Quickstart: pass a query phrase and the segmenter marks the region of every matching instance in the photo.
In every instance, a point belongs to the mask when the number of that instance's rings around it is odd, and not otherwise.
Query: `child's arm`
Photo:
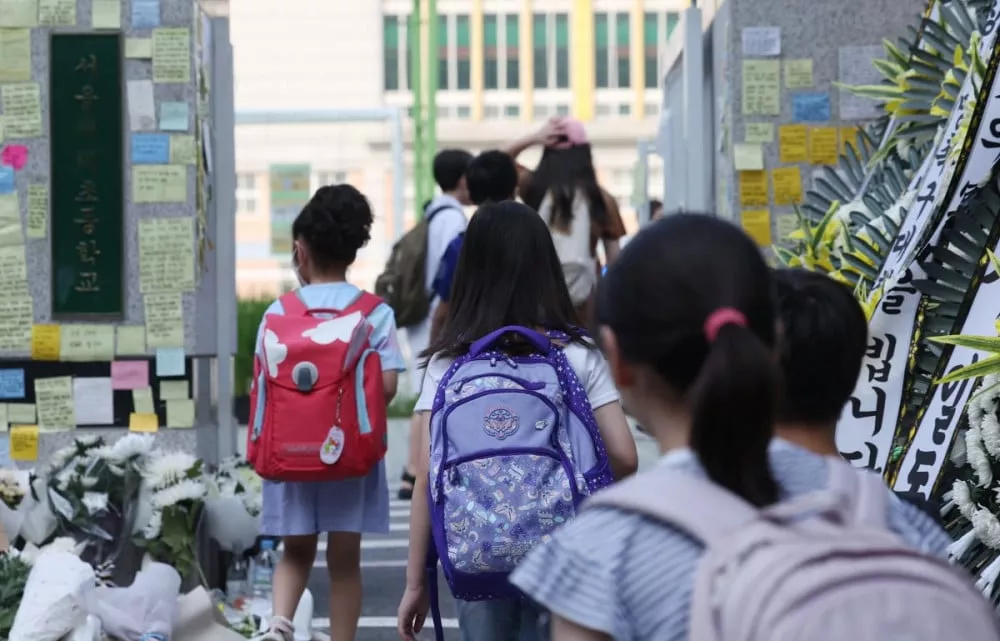
[[[637,447],[628,425],[627,419],[619,402],[613,402],[604,405],[593,411],[606,449],[613,474],[616,480],[620,480],[633,474],[637,471],[638,463]]]
[[[395,370],[383,370],[382,377],[386,404],[391,403],[397,393],[398,385],[398,379],[399,373]]]
[[[408,559],[406,573],[406,584],[408,588],[419,589],[425,588],[427,554],[429,549],[431,536],[428,498],[429,448],[430,412],[425,411],[420,413],[420,442],[418,462],[418,469],[414,472],[416,477],[410,509]]]

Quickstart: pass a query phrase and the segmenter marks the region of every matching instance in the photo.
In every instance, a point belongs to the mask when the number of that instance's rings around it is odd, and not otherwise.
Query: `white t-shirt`
[[[615,386],[606,361],[599,350],[586,348],[576,343],[571,343],[563,348],[568,361],[586,390],[591,407],[595,410],[610,403],[620,401],[620,396]],[[432,409],[435,395],[442,378],[454,360],[434,355],[428,364],[421,392],[414,411],[428,411]]]

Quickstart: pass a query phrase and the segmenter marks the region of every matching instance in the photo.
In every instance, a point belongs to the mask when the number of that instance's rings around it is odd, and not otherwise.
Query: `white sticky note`
[[[154,97],[153,84],[151,80],[129,80],[127,84],[127,98],[131,131],[155,131],[157,123]]]
[[[75,377],[73,381],[74,411],[77,425],[114,425],[112,379],[108,377]]]

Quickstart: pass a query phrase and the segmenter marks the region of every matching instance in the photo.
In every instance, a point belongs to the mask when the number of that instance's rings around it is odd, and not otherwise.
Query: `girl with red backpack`
[[[373,215],[367,199],[355,188],[345,184],[320,187],[292,224],[293,263],[302,287],[274,302],[266,312],[258,337],[258,369],[254,384],[248,456],[265,479],[263,492],[262,535],[282,537],[284,550],[273,579],[273,618],[271,628],[260,641],[293,641],[292,619],[315,562],[319,532],[327,533],[326,563],[330,582],[330,638],[335,641],[354,641],[361,606],[360,542],[362,533],[389,532],[389,493],[384,462],[385,406],[395,394],[399,372],[406,366],[398,348],[393,310],[378,298],[347,282],[346,273],[360,249],[369,241]],[[317,420],[322,445],[307,443],[306,433]],[[304,480],[325,476],[341,480]]]

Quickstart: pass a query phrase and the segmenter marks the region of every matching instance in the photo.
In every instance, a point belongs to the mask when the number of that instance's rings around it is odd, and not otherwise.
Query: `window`
[[[567,104],[560,104],[556,106],[556,116],[570,116],[570,106]]]
[[[665,40],[669,40],[673,31],[679,23],[680,20],[679,13],[675,12],[668,12],[666,16],[666,36]]]
[[[449,67],[448,63],[449,59],[448,50],[448,23],[447,16],[443,15],[438,15],[438,88],[446,90],[449,88]]]
[[[455,17],[456,25],[456,40],[457,46],[456,50],[457,60],[457,89],[462,90],[468,90],[471,86],[470,74],[471,70],[471,58],[470,49],[471,45],[470,26],[470,19],[468,15],[459,15]]]
[[[596,107],[596,116],[610,116],[612,112],[611,106],[607,104],[598,104]]]
[[[631,113],[631,105],[627,103],[621,103],[618,107],[618,111],[619,115],[624,116],[629,116]]]
[[[607,13],[596,13],[595,18],[595,86],[598,88],[610,88],[609,60],[609,17]]]
[[[236,200],[237,214],[254,214],[257,210],[257,196],[255,176],[253,173],[238,173],[236,177]]]
[[[549,117],[552,112],[551,111],[548,105],[534,105],[534,115],[536,119],[544,119]]]
[[[486,14],[483,19],[484,40],[483,73],[484,90],[497,89],[499,85],[499,60],[498,37],[498,18],[496,14]]]
[[[256,212],[256,200],[252,198],[248,198],[244,199],[237,199],[237,214],[252,214]]]
[[[643,25],[644,59],[645,70],[644,87],[650,90],[659,86],[659,71],[658,67],[659,57],[659,17],[656,13],[646,12],[644,16]]]
[[[484,118],[489,119],[494,119],[499,117],[499,107],[496,105],[488,105],[484,107]]]
[[[315,174],[316,183],[314,186],[314,190],[320,188],[318,187],[342,184],[347,182],[347,172],[343,171],[322,171]]]
[[[504,108],[504,116],[511,118],[518,118],[520,115],[520,105],[505,105]]]
[[[545,45],[548,39],[547,28],[547,16],[544,14],[534,14],[533,19],[533,34],[532,32],[534,56],[533,83],[534,88],[548,88],[548,47]]]
[[[396,15],[388,15],[383,17],[383,45],[384,89],[388,91],[394,91],[400,89],[399,66],[399,23]]]
[[[569,16],[565,13],[560,13],[555,15],[556,55],[556,88],[569,88]]]
[[[647,102],[644,106],[645,115],[648,117],[655,115],[660,111],[660,105],[656,102]]]
[[[471,118],[471,107],[466,105],[461,105],[456,107],[456,117],[459,119],[466,120]]]
[[[237,189],[244,190],[242,189],[251,190],[255,189],[255,175],[251,173],[237,173]]]
[[[505,53],[506,67],[505,71],[506,75],[505,82],[506,89],[519,89],[520,85],[520,71],[519,48],[520,44],[519,29],[519,16],[515,14],[505,16],[504,27]]]
[[[615,19],[616,27],[615,31],[616,35],[615,39],[617,67],[617,81],[616,86],[620,88],[627,88],[631,86],[630,71],[630,17],[628,13],[622,12],[618,12]]]

